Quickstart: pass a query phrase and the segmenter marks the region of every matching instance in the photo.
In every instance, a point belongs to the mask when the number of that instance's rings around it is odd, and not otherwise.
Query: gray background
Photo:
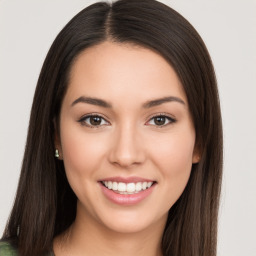
[[[256,130],[256,1],[244,0],[237,1],[225,0],[171,0],[169,1],[162,1],[175,9],[188,19],[202,36],[209,50],[213,60],[218,78],[224,125],[224,132],[225,154],[223,187],[220,214],[218,255],[247,256],[256,256]],[[89,4],[96,1],[64,0],[0,0],[0,160],[0,234],[2,232],[13,202],[24,150],[30,110],[34,90],[41,66],[50,45],[59,31],[76,13]]]

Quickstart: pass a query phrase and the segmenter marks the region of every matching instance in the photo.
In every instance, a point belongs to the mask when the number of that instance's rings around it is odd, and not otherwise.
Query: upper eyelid
[[[78,123],[79,123],[83,126],[85,126],[92,129],[100,129],[104,127],[104,126],[108,126],[110,123],[107,119],[100,114],[94,114],[90,113],[90,114],[83,115],[83,116],[79,118]],[[107,124],[99,125],[93,125],[89,124],[86,122],[85,121],[86,119],[91,117],[92,116],[96,116],[101,118],[104,119]]]
[[[97,113],[90,113],[86,114],[82,116],[77,120],[80,121],[92,116],[97,116],[102,118],[106,121],[109,122],[107,117],[101,114]]]
[[[153,118],[160,116],[166,117],[172,119],[172,120],[176,120],[176,119],[173,115],[166,113],[164,113],[160,112],[162,113],[157,113],[150,116],[149,116],[147,120],[149,121],[150,120]]]
[[[176,123],[177,119],[171,115],[166,113],[159,113],[157,114],[156,114],[147,119],[148,120],[145,124],[145,125],[150,126],[152,126],[158,129],[159,129],[163,128],[161,129],[168,127],[168,126],[173,124]],[[152,125],[148,123],[154,118],[157,117],[159,117],[159,116],[167,118],[170,121],[166,124],[160,125]]]

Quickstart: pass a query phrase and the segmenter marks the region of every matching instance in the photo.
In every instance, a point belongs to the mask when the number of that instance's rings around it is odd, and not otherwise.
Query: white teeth
[[[152,186],[153,182],[148,182],[147,185],[148,188]]]
[[[135,186],[136,188],[135,183],[128,183],[126,189],[128,190],[126,191],[131,193],[135,192],[136,189]]]
[[[121,194],[130,194],[137,193],[141,191],[151,187],[153,184],[153,182],[144,182],[130,183],[106,181],[103,181],[103,183],[108,189],[113,190]]]
[[[107,182],[107,187],[110,189],[112,189],[112,182],[110,181]]]
[[[142,184],[143,183],[139,182],[137,183],[136,184],[136,191],[138,192],[142,190]]]
[[[119,183],[118,184],[118,189],[116,189],[120,192],[125,192],[126,190],[126,184],[121,182]]]
[[[117,182],[113,182],[112,185],[112,189],[116,191],[118,189],[118,185]],[[107,187],[110,189],[108,186]]]

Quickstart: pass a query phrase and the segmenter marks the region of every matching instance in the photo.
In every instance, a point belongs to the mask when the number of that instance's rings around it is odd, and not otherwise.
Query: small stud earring
[[[55,157],[58,158],[59,158],[60,154],[59,156],[59,152],[57,148],[55,151]]]

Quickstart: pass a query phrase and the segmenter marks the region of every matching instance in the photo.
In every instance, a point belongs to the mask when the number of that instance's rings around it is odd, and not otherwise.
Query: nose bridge
[[[110,155],[110,161],[124,167],[128,167],[134,164],[138,164],[143,162],[144,160],[144,154],[142,146],[142,142],[139,133],[138,127],[130,122],[125,122],[121,125],[116,127],[115,132],[113,139],[113,143],[112,148]]]

